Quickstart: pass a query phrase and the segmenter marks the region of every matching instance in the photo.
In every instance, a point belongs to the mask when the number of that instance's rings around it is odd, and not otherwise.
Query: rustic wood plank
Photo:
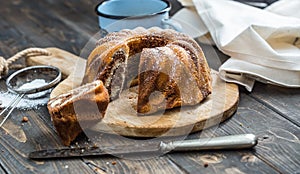
[[[183,153],[171,153],[167,156],[177,165],[182,169],[188,173],[229,173],[227,174],[236,173],[279,173],[263,161],[254,155],[254,150],[248,149],[250,150],[245,149],[245,150],[211,151],[203,151]],[[207,137],[224,136],[229,134],[225,132],[217,126],[216,126],[209,129],[207,129],[201,132],[189,135],[187,139],[194,139],[198,138]],[[225,125],[222,122],[221,125]]]
[[[134,155],[112,156],[92,157],[87,157],[83,158],[84,162],[85,162],[95,170],[99,172],[112,173],[175,173],[184,173],[181,169],[166,156],[161,156],[160,157],[161,153],[150,153],[152,154]],[[160,141],[169,141],[174,139],[174,137],[162,138],[154,138],[148,139],[142,138],[124,137],[119,135],[115,135],[96,132],[92,131],[90,132],[84,131],[89,135],[88,142],[82,137],[75,140],[75,144],[81,147],[89,145],[89,146],[108,147],[119,145],[129,145],[129,149],[131,144],[138,145],[136,144],[144,145],[150,143],[153,145],[158,145]],[[175,137],[175,139],[183,139],[180,137]]]
[[[254,154],[259,158],[277,170],[283,173],[295,173],[300,172],[299,168],[300,164],[300,139],[300,132],[299,127],[292,123],[288,120],[282,117],[269,108],[253,99],[245,94],[242,94],[239,108],[236,115],[231,119],[224,124],[219,127],[223,130],[229,134],[234,134],[245,133],[250,132],[256,134],[259,138],[259,142],[255,149]]]
[[[0,163],[0,173],[5,174],[6,172],[2,166],[1,165]]]
[[[41,118],[48,114],[38,115],[34,110],[27,111],[23,111],[15,110],[12,116],[5,124],[1,130],[0,128],[0,144],[1,154],[0,158],[1,164],[5,170],[9,173],[71,173],[75,172],[84,173],[90,172],[92,171],[82,160],[78,159],[63,160],[41,161],[37,161],[31,160],[27,158],[28,153],[34,150],[50,148],[57,147],[62,147],[61,143],[53,129],[49,128],[47,125]],[[29,122],[25,123],[22,123],[21,120],[23,116],[27,116],[29,118]]]
[[[86,158],[83,160],[87,163],[93,164],[94,166],[98,167],[98,169],[103,171],[107,173],[124,173],[137,174],[141,173],[146,174],[158,173],[165,174],[176,173],[181,174],[185,173],[166,157],[157,157],[149,159],[139,160],[122,159],[118,158],[110,157],[105,157],[103,158],[96,158],[98,159],[92,158]]]
[[[281,115],[295,124],[299,127],[300,127],[300,116],[299,118],[300,112],[300,88],[287,88],[264,84],[260,83],[256,83],[255,87],[253,91],[250,95],[250,96],[263,103],[277,113]]]
[[[224,173],[225,170],[228,173],[236,172],[245,173],[253,172],[254,174],[259,168],[260,173],[279,173],[267,165],[261,160],[255,156],[251,150],[242,150],[238,151],[213,151],[199,152],[177,153],[173,153],[159,157],[153,155],[154,159],[158,161],[164,158],[168,157],[172,162],[168,162],[187,173]],[[91,136],[91,144],[106,146],[111,146],[119,144],[135,144],[140,143],[147,140],[152,143],[157,142],[157,145],[161,140],[168,141],[175,138],[170,138],[166,139],[162,138],[148,139],[139,139],[127,137],[119,137],[116,135],[100,134],[93,139]],[[124,170],[123,165],[127,164],[127,158],[141,158],[148,163],[152,163],[152,159],[147,159],[147,156],[139,157],[141,156],[133,157],[126,157],[122,159],[110,157],[111,158],[103,158],[99,161],[92,158],[85,158],[85,162],[93,162],[97,167],[103,171],[109,171],[108,173],[114,172],[119,173],[127,173],[126,168]],[[213,127],[202,132],[189,135],[186,139],[193,139],[201,137],[215,136],[219,136],[226,135],[226,133],[217,127]],[[121,165],[117,166],[113,166],[112,170],[108,165],[117,160],[117,161]],[[174,137],[180,139],[185,137]],[[141,171],[137,170],[137,174]],[[149,172],[153,172],[151,169]],[[145,172],[148,173],[148,170]],[[134,164],[128,165],[130,166]],[[106,165],[108,168],[107,170]]]
[[[202,153],[190,153],[183,156],[179,154],[170,154],[169,157],[186,171],[193,173],[202,169],[204,173],[212,173],[215,171],[219,172],[226,171],[225,169],[230,168],[229,173],[233,172],[231,169],[246,173],[250,171],[257,173],[271,173],[276,172],[288,173],[299,172],[298,168],[299,164],[300,153],[299,152],[300,148],[299,144],[300,144],[299,138],[300,134],[299,128],[277,114],[263,105],[252,99],[243,93],[241,97],[242,99],[237,114],[223,124],[220,125],[220,129],[215,133],[220,136],[220,130],[227,132],[226,134],[253,133],[258,134],[260,141],[258,145],[255,149],[255,151],[233,152],[220,152],[221,156],[226,156],[225,165],[221,162],[218,164],[212,164],[212,168],[204,168],[204,162],[199,160],[199,156],[206,155],[215,157],[214,152]],[[246,159],[250,160],[248,164],[247,163],[241,164],[242,160],[244,163]],[[233,166],[237,166],[237,168],[232,168]],[[270,166],[266,166],[265,162]]]
[[[82,1],[67,2],[69,1],[61,1],[60,3],[54,2],[48,4],[50,5],[53,10],[49,11],[43,15],[47,15],[64,24],[65,30],[69,28],[75,32],[77,32],[80,36],[81,37],[88,39],[94,35],[95,33],[99,31],[98,22],[98,20],[93,5],[84,5],[83,6]],[[38,6],[47,8],[43,2],[38,2]],[[55,25],[57,27],[61,27],[56,25]]]
[[[14,2],[6,1],[0,9],[5,21],[8,21],[13,24],[18,23],[19,25],[13,27],[18,29],[21,34],[21,37],[13,37],[17,40],[24,40],[28,38],[35,44],[32,44],[41,47],[56,46],[79,55],[86,42],[99,30],[97,18],[94,11],[94,6],[99,2],[95,1],[89,1],[85,2],[77,1],[71,3],[67,2],[57,2],[55,1],[30,3],[26,1],[22,1]],[[176,1],[172,0],[171,2],[173,6],[172,13],[181,8],[180,4]],[[14,15],[17,10],[20,15]],[[15,52],[25,48],[18,49]],[[52,10],[45,10],[43,9],[51,9]]]
[[[192,152],[184,154],[178,153],[168,155],[171,159],[185,171],[188,173],[197,173],[201,174],[212,173],[225,173],[229,174],[234,173],[263,173],[267,174],[272,173],[279,173],[273,169],[258,158],[250,151],[240,151],[236,152],[230,151],[209,151],[207,152]]]
[[[1,10],[4,20],[8,21],[8,23],[12,23],[12,25],[16,23],[19,24],[14,26],[21,34],[23,36],[28,38],[36,45],[40,47],[46,47],[53,46],[60,47],[66,50],[76,52],[80,52],[80,50],[84,45],[88,38],[81,37],[83,36],[73,30],[60,21],[55,17],[51,16],[50,12],[46,10],[42,10],[47,7],[38,6],[37,4],[22,2],[16,5],[5,3],[5,8]],[[20,15],[14,15],[15,11],[19,11]]]
[[[0,46],[0,56],[7,58],[11,56],[20,50],[16,50],[16,43],[18,43],[19,47],[26,46],[24,45],[30,46],[30,44],[25,40],[27,39],[23,39],[21,34],[15,29],[5,20],[0,20],[0,28],[4,29],[0,31],[0,41],[1,39]]]
[[[42,29],[41,29],[36,25],[31,22],[29,17],[24,14],[24,12],[28,9],[8,3],[5,3],[0,9],[2,20],[6,22],[9,27],[14,29],[12,30],[16,30],[16,35],[12,34],[8,37],[13,37],[14,40],[21,40],[22,38],[28,36],[26,37],[35,38],[32,40],[40,41],[38,40],[42,40],[38,38],[42,35]],[[16,10],[17,11],[21,14],[17,15],[14,15]]]
[[[63,1],[55,2],[57,1],[49,2],[49,5],[55,10],[51,11],[52,15],[62,21],[67,25],[69,24],[75,30],[78,28],[84,28],[84,32],[89,32],[90,34],[94,34],[93,32],[98,30],[98,22],[97,15],[95,11],[95,7],[98,3],[100,1],[80,1],[76,0],[78,1]],[[43,6],[43,3],[40,3],[41,6]]]
[[[68,35],[65,34],[64,36],[67,41],[69,37],[79,37],[80,39],[71,39],[69,45],[73,45],[72,50],[68,50],[71,52],[86,59],[90,53],[95,47],[96,43],[95,42],[100,38],[104,36],[98,26],[98,22],[94,12],[90,5],[88,8],[77,8],[82,6],[76,1],[74,1],[78,3],[71,3],[66,1],[62,3],[52,3],[51,6],[53,10],[44,15],[50,16],[48,18],[52,20],[56,20],[55,28],[52,26],[48,26],[48,28],[52,28],[53,31],[58,31],[63,33],[67,33]],[[57,38],[57,34],[54,32],[47,32],[47,35],[50,35],[52,37]],[[41,7],[46,6],[42,2],[38,2]],[[37,19],[35,21],[43,22]],[[64,48],[60,46],[58,47],[64,49]],[[79,15],[73,15],[77,13]],[[85,12],[90,11],[87,13]]]

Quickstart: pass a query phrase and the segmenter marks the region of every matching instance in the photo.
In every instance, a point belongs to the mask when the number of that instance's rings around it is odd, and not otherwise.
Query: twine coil
[[[14,65],[13,63],[18,60],[22,58],[23,57],[28,58],[26,57],[39,56],[48,56],[52,54],[47,50],[42,48],[29,48],[24,50],[20,52],[19,52],[13,56],[7,59],[4,59],[6,58],[0,56],[0,79],[1,79],[7,75],[10,68],[11,69],[20,68],[24,66],[20,65]]]

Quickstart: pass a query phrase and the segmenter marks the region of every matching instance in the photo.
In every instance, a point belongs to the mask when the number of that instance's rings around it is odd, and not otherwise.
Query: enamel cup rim
[[[116,1],[114,0],[105,0],[101,2],[97,5],[96,4],[95,10],[98,16],[99,16],[112,19],[117,19],[134,18],[143,18],[151,16],[165,13],[170,11],[171,7],[171,3],[169,1],[165,0],[155,0],[157,1],[161,1],[165,3],[166,3],[167,6],[163,9],[157,12],[146,14],[134,16],[123,16],[119,15],[107,14],[104,13],[99,11],[98,8],[102,5],[106,3],[108,3],[112,1]]]

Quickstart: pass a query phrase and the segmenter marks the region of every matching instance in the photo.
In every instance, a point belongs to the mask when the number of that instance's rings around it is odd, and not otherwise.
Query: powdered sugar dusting
[[[28,90],[36,88],[39,88],[48,84],[44,79],[36,79],[30,82],[31,83],[26,83],[19,87],[18,90]]]
[[[40,106],[46,105],[49,99],[49,92],[48,90],[46,95],[45,93],[47,92],[42,92],[35,94],[28,95],[26,98],[26,96],[20,100],[20,101],[15,108],[23,110],[36,109]],[[16,96],[16,94],[8,92],[2,93],[0,91],[0,100],[2,103],[0,106],[0,108],[7,108],[10,103]],[[37,98],[32,98],[35,96],[33,95],[37,95],[41,96]]]
[[[49,99],[49,94],[50,90],[45,90],[47,91],[44,91],[32,94],[25,95],[16,106],[16,108],[23,110],[32,109],[37,109],[38,106],[46,105]],[[43,79],[36,79],[28,83],[26,83],[19,87],[18,90],[28,90],[41,87],[47,84],[45,80]],[[17,94],[9,92],[5,92],[5,93],[0,92],[0,99],[1,103],[0,108],[3,108],[10,107],[9,105],[13,99],[17,96]]]

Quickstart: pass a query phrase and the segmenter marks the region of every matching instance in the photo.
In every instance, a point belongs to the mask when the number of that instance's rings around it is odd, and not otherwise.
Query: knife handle
[[[184,151],[201,150],[205,150],[226,149],[237,149],[250,148],[254,147],[257,143],[258,142],[257,137],[253,134],[240,134],[238,135],[234,135],[218,137],[209,138],[205,138],[189,140],[175,141],[167,143],[161,142],[160,146],[160,150],[165,151]]]

